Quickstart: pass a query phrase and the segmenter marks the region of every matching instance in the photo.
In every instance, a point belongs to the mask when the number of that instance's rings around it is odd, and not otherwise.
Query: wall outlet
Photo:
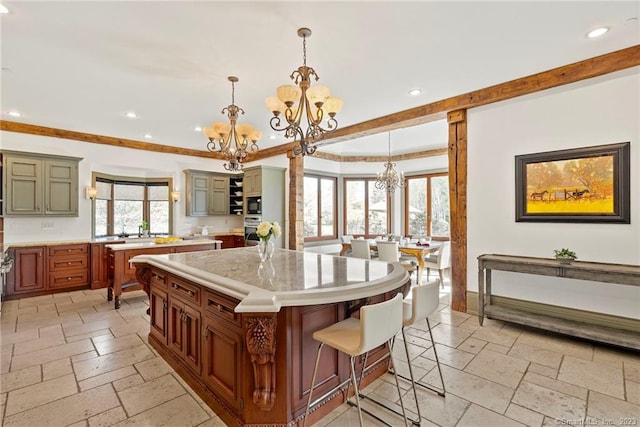
[[[54,223],[52,222],[42,222],[41,224],[41,228],[44,230],[50,230],[54,228]]]

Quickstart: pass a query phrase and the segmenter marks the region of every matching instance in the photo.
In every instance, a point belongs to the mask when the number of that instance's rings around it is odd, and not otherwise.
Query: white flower
[[[281,234],[281,228],[277,222],[269,223],[271,222],[264,221],[259,224],[257,228],[256,233],[259,238],[263,240],[268,240],[273,234],[277,239]]]
[[[277,238],[281,235],[281,228],[278,222],[273,222],[272,225],[272,229],[274,237]]]

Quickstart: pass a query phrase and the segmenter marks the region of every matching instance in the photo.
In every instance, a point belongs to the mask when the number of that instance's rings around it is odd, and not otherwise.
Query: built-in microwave
[[[251,215],[258,215],[262,214],[262,210],[261,208],[262,204],[261,201],[261,197],[257,196],[253,196],[255,197],[247,197],[246,202],[247,203],[246,208],[246,214]]]

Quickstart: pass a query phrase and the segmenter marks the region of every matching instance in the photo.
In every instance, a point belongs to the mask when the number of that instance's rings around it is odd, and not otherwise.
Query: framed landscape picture
[[[630,142],[620,143],[515,156],[516,192],[516,222],[581,222],[630,223]]]

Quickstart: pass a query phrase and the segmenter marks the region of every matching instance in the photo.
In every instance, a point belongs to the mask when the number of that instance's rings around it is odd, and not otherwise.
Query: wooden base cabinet
[[[25,296],[21,294],[36,292],[41,292],[46,290],[45,273],[45,247],[24,247],[22,248],[16,248],[12,249],[14,262],[14,265],[9,274],[7,293],[8,297],[14,295]]]

